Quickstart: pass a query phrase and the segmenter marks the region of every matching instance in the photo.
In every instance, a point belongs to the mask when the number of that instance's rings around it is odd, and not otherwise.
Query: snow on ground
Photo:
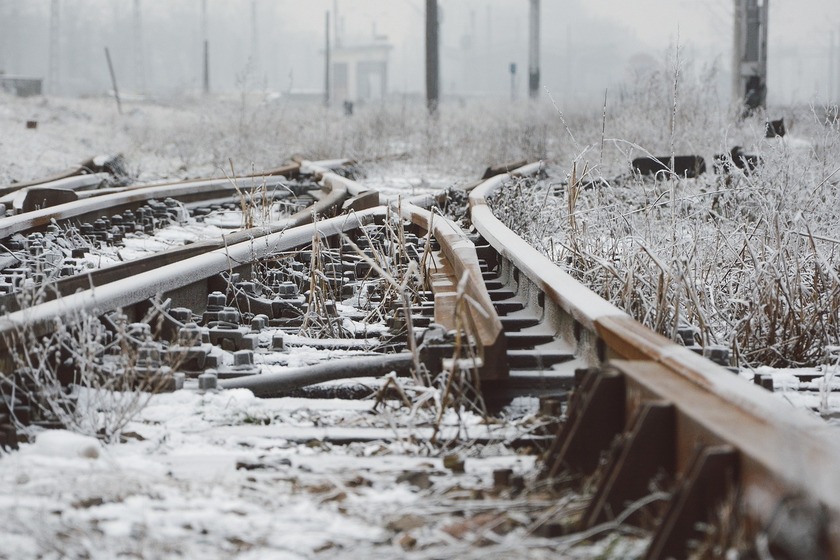
[[[439,550],[478,538],[469,531],[452,538],[453,528],[465,520],[457,513],[492,509],[492,470],[506,467],[525,475],[534,467],[534,456],[520,456],[499,444],[472,451],[465,463],[465,473],[455,475],[411,437],[392,442],[364,441],[338,446],[316,439],[297,441],[272,436],[261,427],[388,426],[401,412],[372,413],[373,401],[290,399],[257,399],[247,390],[200,393],[191,389],[154,396],[136,420],[125,429],[125,443],[104,448],[96,439],[65,432],[41,432],[34,442],[0,458],[0,558],[57,557],[115,558],[120,556],[210,558],[307,558],[319,552],[356,557],[394,557],[415,549]],[[507,546],[524,538],[521,526],[496,537]]]
[[[374,410],[373,400],[257,399],[246,390],[201,393],[190,389],[154,396],[124,432],[124,442],[105,447],[95,439],[61,431],[43,432],[17,452],[0,454],[0,558],[113,558],[123,556],[201,558],[418,557],[630,557],[642,555],[646,539],[610,537],[590,545],[573,539],[545,541],[534,534],[536,518],[563,505],[536,492],[524,496],[493,488],[492,470],[506,468],[527,477],[534,475],[534,456],[520,455],[501,443],[460,447],[466,472],[457,474],[444,465],[442,450],[423,443],[433,422],[427,413],[393,405]],[[73,167],[93,155],[124,153],[132,176],[140,182],[213,176],[275,167],[296,152],[310,159],[365,155],[363,183],[391,195],[415,195],[473,181],[484,169],[453,171],[452,160],[476,161],[458,146],[444,143],[432,133],[422,148],[451,164],[443,168],[410,141],[399,147],[392,141],[398,126],[377,137],[362,135],[347,122],[308,127],[313,112],[297,115],[286,107],[273,113],[237,102],[208,99],[126,104],[125,115],[118,115],[112,99],[13,98],[0,92],[0,186],[38,178]],[[840,401],[812,381],[807,394],[794,391],[804,384],[787,370],[761,371],[774,377],[778,398],[817,411],[838,410]],[[123,260],[200,237],[183,228],[166,232],[123,249]],[[291,347],[284,358],[258,364],[271,372],[312,362],[313,351]],[[443,418],[454,431],[466,425],[472,435],[486,434],[489,427],[466,412],[460,419],[451,414]],[[483,143],[493,134],[475,140],[474,152],[498,161],[518,159],[519,153],[488,151]],[[352,429],[365,437],[339,445],[325,442],[324,435],[347,434]],[[497,436],[534,427],[525,419],[503,425]],[[37,121],[37,129],[26,128],[27,120]],[[507,149],[511,137],[496,142]]]
[[[123,442],[106,446],[95,439],[65,431],[43,431],[16,452],[0,453],[0,558],[111,558],[129,556],[148,558],[307,558],[317,555],[352,557],[545,557],[553,555],[554,543],[529,534],[536,513],[556,506],[544,496],[513,495],[510,489],[493,489],[493,470],[511,468],[516,475],[533,476],[535,456],[518,454],[501,440],[537,426],[528,418],[491,427],[469,412],[443,415],[444,435],[462,433],[489,438],[493,443],[458,447],[465,471],[458,474],[444,464],[445,450],[426,442],[435,419],[434,412],[387,403],[374,410],[374,400],[258,399],[245,389],[199,393],[191,383],[186,390],[152,396],[143,410],[123,429]],[[331,133],[322,138],[250,137],[234,124],[237,114],[221,102],[129,105],[121,117],[110,99],[20,99],[0,94],[0,185],[40,178],[74,166],[93,155],[123,153],[136,181],[151,181],[221,175],[220,171],[273,168],[297,150],[312,158],[349,155],[318,152]],[[393,161],[368,165],[366,183],[390,193],[420,194],[465,181],[420,162]],[[288,336],[288,351],[258,364],[262,370],[277,371],[338,356],[357,355],[357,350],[314,352],[301,337]],[[132,240],[113,259],[127,259],[200,238],[207,234],[177,225],[149,238]],[[325,438],[352,434],[359,440],[334,445]],[[610,542],[609,546],[642,548],[644,540]],[[593,547],[576,543],[575,554],[590,557]],[[26,120],[37,120],[37,129],[26,129]],[[382,381],[366,380],[375,389]]]

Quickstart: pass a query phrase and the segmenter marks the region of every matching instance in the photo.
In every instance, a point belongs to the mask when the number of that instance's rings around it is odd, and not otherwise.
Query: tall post
[[[133,27],[134,49],[134,63],[135,87],[139,93],[144,93],[146,88],[145,80],[143,46],[141,11],[140,0],[134,0],[133,5]]]
[[[209,63],[209,41],[205,40],[203,47],[203,91],[204,95],[209,94],[210,90]]]
[[[10,17],[7,11],[6,3],[0,1],[0,73],[4,73],[8,72],[9,58],[8,52],[11,50],[9,39],[10,23],[15,23],[10,21]]]
[[[735,0],[733,59],[733,99],[748,111],[766,107],[767,61],[767,38],[769,7],[770,0]]]
[[[251,0],[251,51],[250,55],[255,69],[256,70],[258,66],[258,40],[257,9],[256,0]]]
[[[207,0],[201,0],[201,7],[200,20],[201,28],[201,41],[202,49],[201,56],[203,93],[206,95],[210,93],[209,68],[209,51],[208,30],[207,7]]]
[[[828,86],[828,92],[827,90],[828,97],[827,101],[830,106],[834,101],[835,73],[835,31],[830,31],[829,52],[829,63]]]
[[[328,10],[325,14],[325,62],[324,103],[325,107],[329,107],[330,103],[330,67],[331,63],[330,42],[330,14]]]
[[[338,0],[333,0],[333,31],[334,43],[337,48],[341,47],[341,39],[339,27],[340,24],[339,21]]]
[[[14,74],[20,72],[19,37],[19,24],[18,20],[19,12],[18,2],[11,2],[11,14],[7,24],[7,31],[5,39],[7,42],[8,49],[6,59],[5,71],[10,74]]]
[[[540,62],[539,58],[540,52],[540,0],[530,0],[529,52],[529,95],[531,99],[536,99],[539,93],[540,81]]]
[[[828,100],[836,105],[840,100],[840,34],[838,40],[835,44],[834,67],[834,84],[836,88],[834,91],[835,98]]]
[[[439,101],[439,63],[438,8],[437,0],[426,0],[426,90],[427,106],[429,113],[433,115],[437,112]]]
[[[60,42],[61,36],[60,13],[60,4],[59,0],[51,0],[50,19],[49,54],[48,77],[48,91],[54,95],[59,93],[60,89],[60,63],[61,51]]]
[[[512,102],[516,100],[516,77],[517,67],[516,63],[510,63],[509,67],[510,77],[510,97]]]

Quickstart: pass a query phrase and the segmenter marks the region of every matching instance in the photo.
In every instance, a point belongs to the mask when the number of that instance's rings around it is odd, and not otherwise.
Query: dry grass
[[[564,181],[516,181],[494,204],[506,223],[586,284],[654,330],[676,340],[686,327],[696,330],[695,341],[703,346],[722,345],[728,347],[738,365],[807,366],[829,362],[828,348],[837,345],[840,334],[840,243],[835,232],[840,224],[836,214],[840,153],[840,127],[822,120],[822,110],[794,111],[794,137],[764,139],[762,117],[738,121],[709,105],[702,84],[681,87],[682,133],[676,137],[677,153],[701,153],[711,169],[711,153],[729,150],[735,137],[763,160],[761,166],[748,176],[738,170],[728,177],[708,173],[695,180],[675,178],[642,179],[626,171],[633,156],[668,153],[661,79],[643,84],[641,90],[631,90],[618,107],[615,127],[633,141],[612,141],[614,152],[603,169],[586,166],[592,155],[583,150],[570,166]],[[641,122],[646,110],[660,117],[659,128],[631,134],[629,122]],[[710,141],[710,114],[718,114],[719,146]],[[617,177],[604,174],[606,168],[616,169]],[[689,111],[699,117],[690,120]]]
[[[22,349],[9,354],[15,370],[0,381],[0,398],[8,411],[19,432],[29,433],[31,421],[43,426],[58,426],[101,439],[108,443],[118,442],[124,428],[146,404],[154,392],[167,389],[171,369],[153,340],[150,327],[159,318],[155,307],[142,325],[129,323],[120,312],[110,313],[104,321],[93,315],[85,313],[54,319],[55,325],[47,335],[40,335],[27,322],[5,338],[6,347]],[[43,300],[45,287],[37,287],[25,291],[19,298],[24,314],[29,305],[34,305]]]

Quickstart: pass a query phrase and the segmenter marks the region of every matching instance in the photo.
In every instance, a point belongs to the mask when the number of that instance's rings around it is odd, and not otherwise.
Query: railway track
[[[389,201],[332,171],[338,162],[295,163],[257,180],[224,180],[149,187],[123,187],[21,213],[0,219],[0,234],[15,262],[0,272],[8,286],[0,328],[6,410],[0,414],[5,446],[15,446],[20,424],[56,425],[54,411],[37,392],[32,372],[48,362],[62,382],[72,381],[87,365],[67,347],[66,338],[85,335],[66,326],[95,315],[97,348],[91,362],[98,376],[109,372],[141,388],[247,388],[265,397],[295,394],[352,396],[355,389],[341,380],[377,377],[380,399],[407,399],[390,371],[429,386],[439,379],[443,402],[491,416],[519,397],[538,399],[542,421],[528,431],[488,425],[479,440],[526,448],[541,455],[541,474],[528,482],[534,489],[579,493],[585,506],[572,514],[543,517],[528,533],[549,539],[572,533],[595,535],[609,527],[632,525],[644,531],[647,558],[715,556],[728,549],[793,558],[840,557],[839,497],[835,473],[840,460],[835,430],[798,410],[779,413],[778,399],[694,351],[651,332],[571,278],[504,226],[492,213],[492,198],[516,177],[540,174],[540,163],[493,171],[467,194],[468,226],[441,212],[444,194]],[[290,189],[271,189],[293,177],[301,183],[295,196],[307,198],[307,206],[252,228],[239,218],[237,231],[100,268],[81,269],[66,263],[120,237],[126,211],[136,215],[156,199],[179,201],[158,207],[161,222],[202,218],[241,202],[285,197]],[[269,430],[273,437],[341,443],[408,437],[400,431],[333,429]],[[271,361],[295,344],[360,353],[301,368],[271,371]],[[462,429],[439,423],[411,433],[411,437],[440,445],[462,437]],[[38,267],[50,236],[64,260],[52,262],[53,275]],[[85,247],[66,247],[58,242],[76,228]],[[131,236],[161,229],[153,220],[150,228],[136,219]]]

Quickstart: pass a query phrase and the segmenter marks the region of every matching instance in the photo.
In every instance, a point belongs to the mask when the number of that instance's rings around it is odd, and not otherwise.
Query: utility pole
[[[838,40],[835,44],[834,55],[834,85],[837,87],[834,91],[834,99],[829,99],[829,103],[833,103],[836,105],[840,100],[840,77],[840,35],[838,35]]]
[[[538,96],[540,81],[540,0],[530,0],[529,52],[529,95],[531,99],[536,99]]]
[[[256,0],[251,0],[251,54],[250,52],[251,62],[254,67],[255,73],[258,67],[258,37],[257,14],[257,9]]]
[[[835,31],[830,31],[829,54],[829,63],[828,86],[828,97],[827,101],[829,105],[833,103],[834,99],[835,75]]]
[[[735,0],[733,59],[733,100],[744,106],[746,112],[761,108],[766,108],[767,85],[767,37],[769,6],[770,0]]]
[[[339,27],[340,25],[339,21],[338,0],[333,0],[333,31],[334,43],[337,48],[341,47],[341,39]]]
[[[140,0],[134,0],[133,5],[133,24],[134,46],[134,61],[135,87],[139,93],[144,93],[146,89],[145,84],[144,61],[143,50],[142,29],[141,10]]]
[[[517,67],[516,63],[510,63],[509,67],[510,77],[511,75],[510,82],[510,96],[512,102],[516,100],[516,77]]]
[[[210,92],[209,65],[209,50],[208,31],[207,8],[207,0],[201,0],[201,27],[203,51],[202,57],[203,77],[203,92],[206,96]]]
[[[7,14],[7,10],[6,3],[0,2],[0,74],[8,72],[9,58],[8,53],[11,49],[9,40],[10,30],[10,18]],[[11,22],[12,26],[15,22]]]
[[[329,107],[330,103],[330,67],[331,63],[330,58],[330,14],[328,10],[325,14],[325,71],[324,102],[325,107]]]
[[[51,0],[50,21],[49,52],[48,79],[48,91],[54,95],[58,94],[60,90],[60,59],[61,53],[60,42],[61,36],[60,13],[60,4],[59,0]]]
[[[426,0],[426,89],[427,107],[430,114],[434,116],[437,112],[439,101],[439,83],[440,79],[439,66],[439,46],[438,7],[437,0]]]
[[[7,48],[4,71],[9,74],[15,74],[19,72],[19,22],[18,20],[19,12],[18,2],[11,2],[11,14],[8,21],[4,39],[5,39]]]

